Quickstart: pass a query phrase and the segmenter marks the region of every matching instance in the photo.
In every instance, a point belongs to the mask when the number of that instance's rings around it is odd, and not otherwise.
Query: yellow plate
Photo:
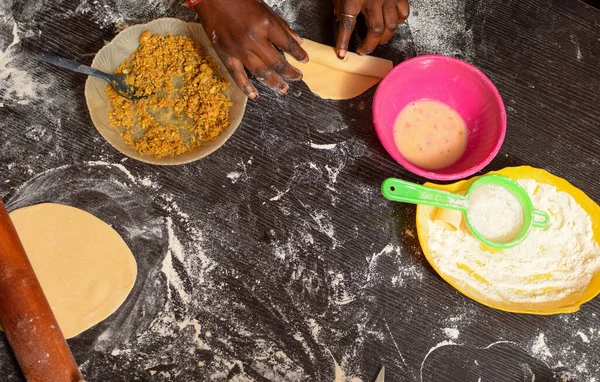
[[[427,222],[434,218],[436,208],[420,205],[417,208],[416,221],[419,240],[425,256],[430,264],[441,277],[456,289],[468,297],[491,308],[517,313],[538,314],[544,315],[576,312],[582,304],[590,300],[600,293],[600,272],[595,275],[584,292],[558,301],[534,304],[526,303],[502,303],[495,301],[488,301],[483,294],[467,286],[462,286],[458,280],[449,275],[443,273],[435,264],[428,243],[429,234]],[[533,179],[539,183],[548,184],[572,196],[575,200],[587,213],[591,218],[595,241],[600,244],[600,207],[584,193],[565,180],[540,169],[524,166],[519,167],[507,168],[489,174],[500,174],[516,180],[523,179]],[[426,183],[427,186],[458,193],[465,192],[477,177],[447,185],[441,185]]]

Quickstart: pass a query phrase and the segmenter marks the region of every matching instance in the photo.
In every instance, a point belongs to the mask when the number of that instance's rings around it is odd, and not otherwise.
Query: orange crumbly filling
[[[117,68],[115,74],[127,74],[126,82],[135,87],[136,100],[130,100],[118,95],[111,85],[107,87],[106,92],[112,107],[109,117],[111,125],[121,131],[121,135],[127,144],[140,153],[157,157],[176,156],[193,150],[199,147],[205,142],[215,140],[229,125],[229,109],[232,104],[230,98],[223,93],[229,86],[229,82],[218,74],[218,66],[201,45],[188,37],[167,35],[152,35],[151,31],[145,31],[140,37],[140,46],[125,62]]]

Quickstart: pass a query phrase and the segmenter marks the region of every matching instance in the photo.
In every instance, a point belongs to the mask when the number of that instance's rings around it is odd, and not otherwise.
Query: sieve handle
[[[532,211],[532,226],[536,228],[540,228],[542,229],[547,227],[550,221],[550,216],[545,212],[537,210]]]
[[[461,211],[464,212],[467,210],[468,200],[465,196],[440,190],[395,178],[388,178],[382,184],[382,195],[389,200],[414,204],[419,204]]]

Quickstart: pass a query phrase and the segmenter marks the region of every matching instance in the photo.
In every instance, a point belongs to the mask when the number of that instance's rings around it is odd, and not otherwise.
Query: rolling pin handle
[[[0,200],[0,322],[10,345],[25,377],[28,382],[82,382],[83,378],[38,280],[3,203]]]

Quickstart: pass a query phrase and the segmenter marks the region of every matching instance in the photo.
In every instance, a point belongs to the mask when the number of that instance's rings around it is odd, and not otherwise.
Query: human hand
[[[347,52],[350,39],[356,23],[356,16],[362,12],[365,17],[368,30],[367,35],[364,40],[362,46],[358,48],[357,53],[363,55],[371,53],[378,45],[387,43],[391,38],[395,32],[399,24],[403,22],[409,15],[409,7],[408,0],[334,0],[334,10],[337,20],[340,22],[337,41],[336,50],[339,58],[344,58]]]
[[[308,55],[300,46],[302,39],[289,27],[290,26],[261,0],[203,0],[194,7],[208,36],[211,40],[219,56],[237,84],[251,99],[257,99],[258,91],[248,79],[244,67],[257,79],[280,93],[286,93],[289,85],[283,80],[300,80],[302,76],[301,72],[287,62],[276,47],[289,54],[300,62],[308,62]]]

